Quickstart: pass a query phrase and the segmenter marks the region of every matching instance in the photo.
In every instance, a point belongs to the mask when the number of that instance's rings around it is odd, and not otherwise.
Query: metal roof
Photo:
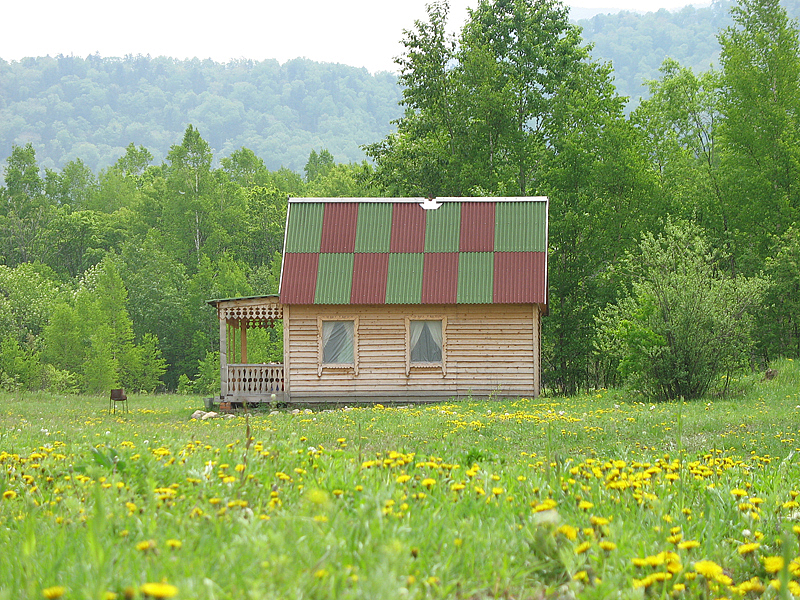
[[[430,304],[547,303],[547,247],[548,201],[546,197],[518,197],[514,198],[403,198],[355,199],[291,198],[289,202],[280,294],[281,304]]]

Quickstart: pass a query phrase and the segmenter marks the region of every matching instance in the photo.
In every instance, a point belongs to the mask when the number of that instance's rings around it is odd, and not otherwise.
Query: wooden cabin
[[[279,295],[209,301],[217,308],[220,326],[221,370],[221,401],[316,403],[419,402],[463,398],[538,396],[541,384],[541,317],[547,313],[547,271],[548,199],[543,197],[510,198],[366,199],[291,198],[289,202]],[[284,364],[247,364],[247,329],[272,326],[283,320]]]

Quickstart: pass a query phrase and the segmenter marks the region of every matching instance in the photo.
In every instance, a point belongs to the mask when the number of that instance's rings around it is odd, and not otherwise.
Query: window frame
[[[424,315],[405,316],[405,365],[406,377],[409,377],[412,371],[441,371],[443,378],[447,373],[447,316],[438,314],[432,315]],[[410,329],[410,325],[412,321],[441,321],[442,327],[442,343],[441,351],[442,357],[441,362],[412,362],[411,358]]]
[[[317,364],[318,362],[317,376],[321,377],[324,371],[328,370],[335,371],[352,371],[354,375],[358,376],[359,364],[359,318],[356,316],[336,315],[334,316],[317,316],[317,341],[318,349]],[[323,337],[323,322],[336,322],[334,321],[353,322],[353,363],[323,363],[324,352]]]

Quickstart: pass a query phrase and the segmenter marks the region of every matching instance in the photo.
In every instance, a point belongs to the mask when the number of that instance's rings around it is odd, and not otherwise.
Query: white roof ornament
[[[441,202],[437,202],[434,198],[425,198],[420,204],[421,207],[426,210],[434,210],[439,208],[442,204]]]

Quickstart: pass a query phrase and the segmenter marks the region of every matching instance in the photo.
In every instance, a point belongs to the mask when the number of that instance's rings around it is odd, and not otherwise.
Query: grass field
[[[375,407],[299,413],[256,411],[230,419],[188,420],[201,398],[170,396],[131,397],[131,414],[109,414],[106,398],[0,395],[0,599],[82,598],[370,598],[782,598],[800,594],[800,370],[785,360],[773,380],[735,382],[745,390],[733,399],[648,405],[611,390],[576,398],[454,403],[420,407]]]

